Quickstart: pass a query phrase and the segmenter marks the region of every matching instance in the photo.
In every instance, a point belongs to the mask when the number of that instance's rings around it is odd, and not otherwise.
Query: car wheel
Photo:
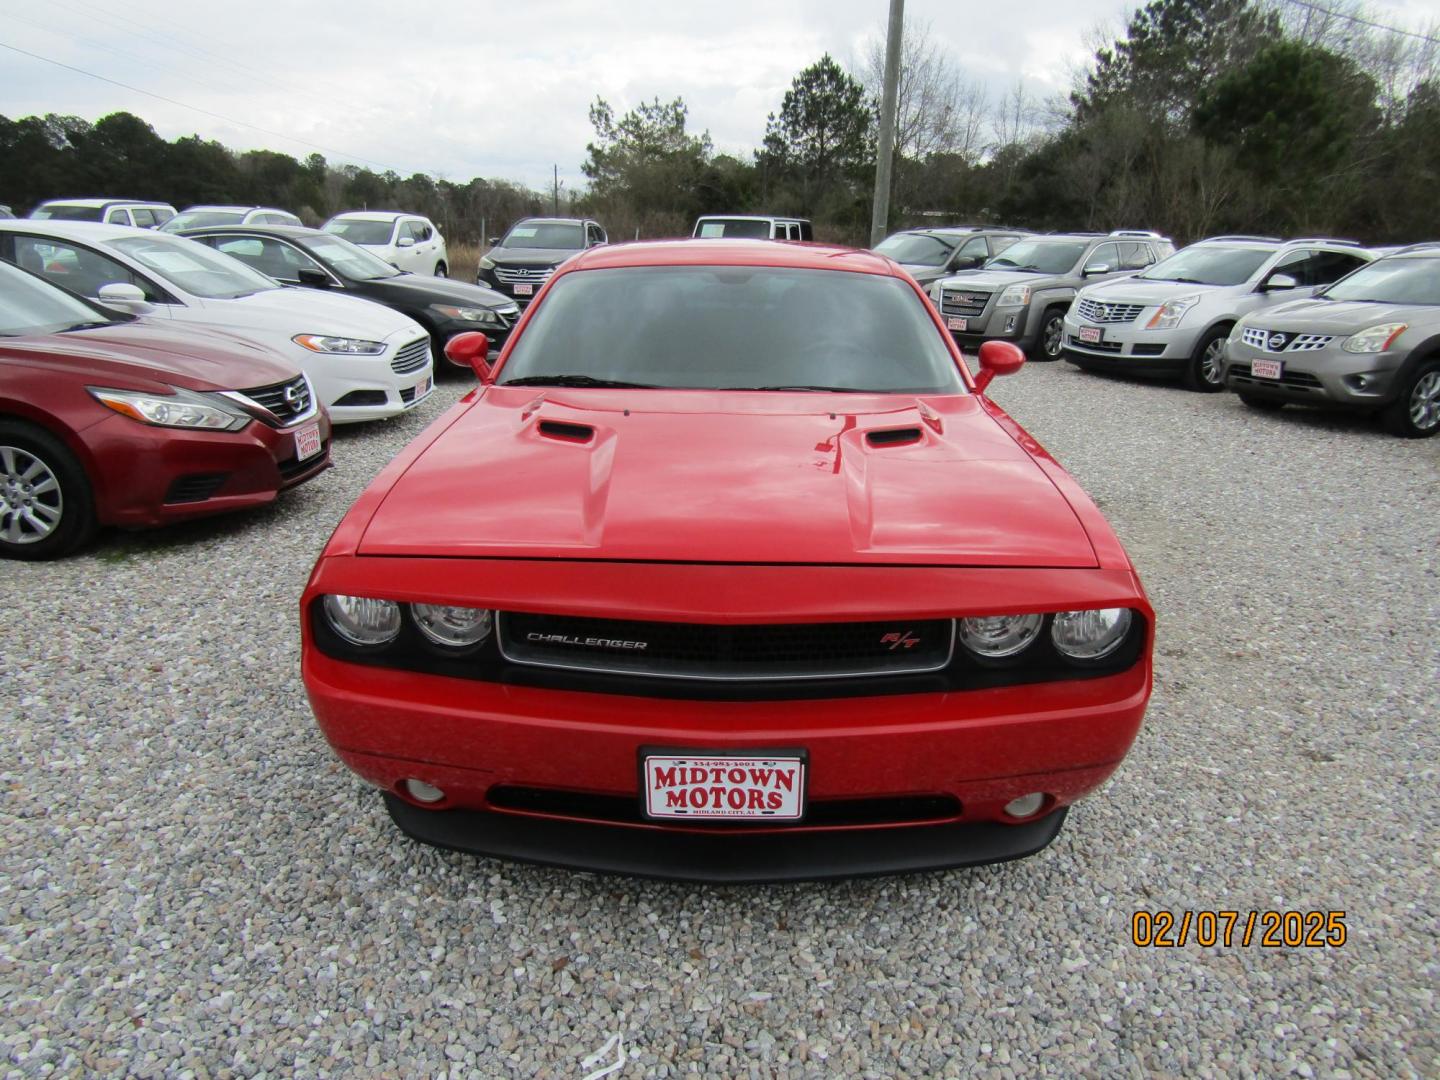
[[[438,262],[435,266],[433,272],[433,276],[441,278],[446,278],[448,275],[448,268],[444,262]]]
[[[1440,359],[1432,359],[1418,365],[1405,382],[1395,401],[1382,412],[1382,419],[1387,429],[1394,434],[1407,438],[1422,438],[1434,436],[1440,431]]]
[[[1033,359],[1039,361],[1056,361],[1062,358],[1064,350],[1064,315],[1066,310],[1063,306],[1047,308],[1042,317],[1040,330],[1033,352]]]
[[[1213,393],[1224,389],[1224,348],[1230,329],[1227,325],[1211,329],[1201,338],[1185,370],[1184,381],[1187,388],[1199,392]]]
[[[69,553],[93,537],[96,526],[90,484],[80,463],[62,442],[42,429],[24,423],[0,422],[0,555],[9,558],[35,560],[55,558]]]
[[[1285,403],[1279,401],[1242,393],[1238,395],[1242,403],[1250,408],[1265,412],[1277,412],[1283,408]]]

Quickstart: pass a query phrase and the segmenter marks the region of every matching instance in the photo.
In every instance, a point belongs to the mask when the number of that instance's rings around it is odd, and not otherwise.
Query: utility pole
[[[882,98],[870,243],[872,247],[883,241],[887,229],[891,182],[897,91],[903,33],[903,14],[904,0],[890,0],[884,80]]]
[[[559,194],[558,167],[557,163],[554,168],[553,203],[553,217],[559,217],[559,204],[558,200]]]

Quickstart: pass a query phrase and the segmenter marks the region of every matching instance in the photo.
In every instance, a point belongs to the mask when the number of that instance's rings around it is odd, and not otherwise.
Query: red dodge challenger
[[[890,260],[845,248],[750,241],[699,241],[600,247],[568,261],[539,294],[491,370],[480,333],[452,339],[451,358],[473,364],[482,383],[398,456],[350,509],[320,557],[301,602],[304,683],[323,732],[345,764],[382,790],[392,818],[411,837],[446,847],[592,870],[709,881],[782,880],[948,867],[1028,856],[1056,837],[1070,805],[1112,774],[1136,736],[1150,692],[1153,613],[1126,553],[1093,503],[1042,447],[982,393],[991,378],[1020,368],[1017,349],[987,343],[974,378],[922,291]]]

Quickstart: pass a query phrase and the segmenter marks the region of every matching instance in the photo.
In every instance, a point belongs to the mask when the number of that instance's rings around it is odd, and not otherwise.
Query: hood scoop
[[[591,441],[595,435],[595,430],[591,425],[547,419],[542,419],[538,425],[538,431],[542,436],[567,442],[584,443]]]
[[[915,426],[868,430],[865,436],[867,442],[871,447],[880,448],[908,445],[919,442],[922,436],[921,429]]]

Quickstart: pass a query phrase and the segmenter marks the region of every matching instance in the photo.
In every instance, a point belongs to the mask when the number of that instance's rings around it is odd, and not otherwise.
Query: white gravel
[[[314,557],[343,511],[378,468],[466,385],[447,380],[421,415],[338,435],[335,470],[264,511],[145,535],[110,534],[85,555],[54,565],[5,564],[0,582],[0,719],[6,739],[0,891],[0,1069],[16,1076],[584,1076],[583,1060],[620,1032],[627,1061],[619,1076],[1251,1075],[1429,1077],[1440,1074],[1437,776],[1440,706],[1440,444],[1396,441],[1358,417],[1250,413],[1236,400],[1035,364],[993,387],[994,395],[1082,480],[1127,542],[1160,613],[1156,692],[1141,739],[1109,787],[1079,806],[1052,848],[1024,862],[944,874],[787,887],[707,888],[584,876],[437,852],[402,839],[374,794],[334,761],[313,723],[298,679],[296,602]],[[1351,939],[1340,949],[1134,948],[1129,935],[1135,909],[1344,910]]]

